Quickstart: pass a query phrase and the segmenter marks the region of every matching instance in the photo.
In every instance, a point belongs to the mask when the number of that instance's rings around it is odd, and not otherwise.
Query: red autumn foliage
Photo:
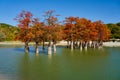
[[[63,29],[64,35],[64,39],[70,41],[72,40],[77,41],[75,40],[79,41],[78,40],[82,41],[80,40],[85,41],[98,41],[102,40],[105,41],[109,39],[110,33],[109,29],[107,28],[105,24],[104,25],[101,21],[91,22],[91,21],[84,18],[72,17],[68,17],[70,18],[66,18],[66,22]]]
[[[18,27],[20,28],[20,32],[19,32],[17,37],[16,38],[17,40],[21,40],[21,41],[25,42],[29,41],[27,42],[31,41],[32,35],[31,31],[30,33],[31,29],[30,27],[32,20],[32,13],[31,13],[27,11],[22,11],[15,19],[18,23],[19,21]]]

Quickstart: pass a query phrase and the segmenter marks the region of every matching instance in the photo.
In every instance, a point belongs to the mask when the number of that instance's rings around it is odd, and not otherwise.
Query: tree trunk
[[[78,40],[77,43],[77,48],[79,48],[80,44]]]
[[[48,46],[48,54],[52,54],[52,51],[51,46]]]
[[[36,54],[40,53],[39,52],[39,47],[38,49],[39,43],[40,42],[36,42],[35,51]]]
[[[69,41],[67,41],[67,48],[69,48]]]
[[[84,49],[85,48],[86,51],[88,47],[88,42],[86,40],[85,45]]]
[[[77,42],[75,40],[73,43],[73,48],[76,49],[77,47]]]
[[[96,42],[94,40],[93,43],[93,48],[96,48],[96,44],[95,46]]]
[[[56,53],[56,43],[54,43],[53,46],[54,53]]]
[[[73,51],[73,41],[71,41],[71,51]]]
[[[80,49],[82,52],[83,47],[82,42],[82,40],[79,45],[80,45]]]
[[[100,42],[99,40],[99,47],[98,45],[99,50],[101,47],[102,49],[103,43],[102,39]]]
[[[24,47],[25,53],[27,53],[29,52],[29,49],[28,42],[25,42],[25,49]]]
[[[50,40],[48,47],[48,54],[52,54],[52,51],[51,42]]]
[[[89,47],[92,47],[92,41],[89,41]]]
[[[45,41],[43,39],[43,48],[41,49],[45,50]]]

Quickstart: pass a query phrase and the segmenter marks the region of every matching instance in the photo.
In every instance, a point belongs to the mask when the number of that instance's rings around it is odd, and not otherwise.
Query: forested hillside
[[[18,34],[19,28],[5,23],[0,23],[0,41],[13,41],[15,39],[16,35],[17,32]]]
[[[111,39],[120,39],[120,22],[115,24],[111,23],[107,24],[107,26],[111,31]]]

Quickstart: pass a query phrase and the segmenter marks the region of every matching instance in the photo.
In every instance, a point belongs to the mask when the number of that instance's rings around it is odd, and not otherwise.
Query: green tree
[[[111,24],[107,24],[107,26],[111,31],[111,38],[114,39],[120,39],[120,26],[119,25],[120,23],[115,24],[109,23]]]
[[[19,28],[16,27],[5,23],[0,23],[0,27],[2,31],[5,35],[6,36],[4,40],[7,41],[13,41],[15,39],[16,35],[17,32],[18,34]]]
[[[120,27],[120,22],[119,22],[117,23],[115,24]]]
[[[0,41],[5,41],[3,40],[7,37],[6,36],[0,29]]]

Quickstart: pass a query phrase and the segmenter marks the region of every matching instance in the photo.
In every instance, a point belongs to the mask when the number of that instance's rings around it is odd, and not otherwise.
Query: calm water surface
[[[62,47],[57,47],[57,52],[56,54],[48,55],[46,50],[44,51],[40,50],[40,54],[36,55],[35,55],[33,47],[30,47],[30,53],[25,55],[23,47],[9,46],[0,46],[0,80],[120,80],[120,47],[112,48],[104,48],[100,50],[97,50],[91,49],[87,51],[81,51],[77,49],[73,51],[70,51],[69,49]]]

